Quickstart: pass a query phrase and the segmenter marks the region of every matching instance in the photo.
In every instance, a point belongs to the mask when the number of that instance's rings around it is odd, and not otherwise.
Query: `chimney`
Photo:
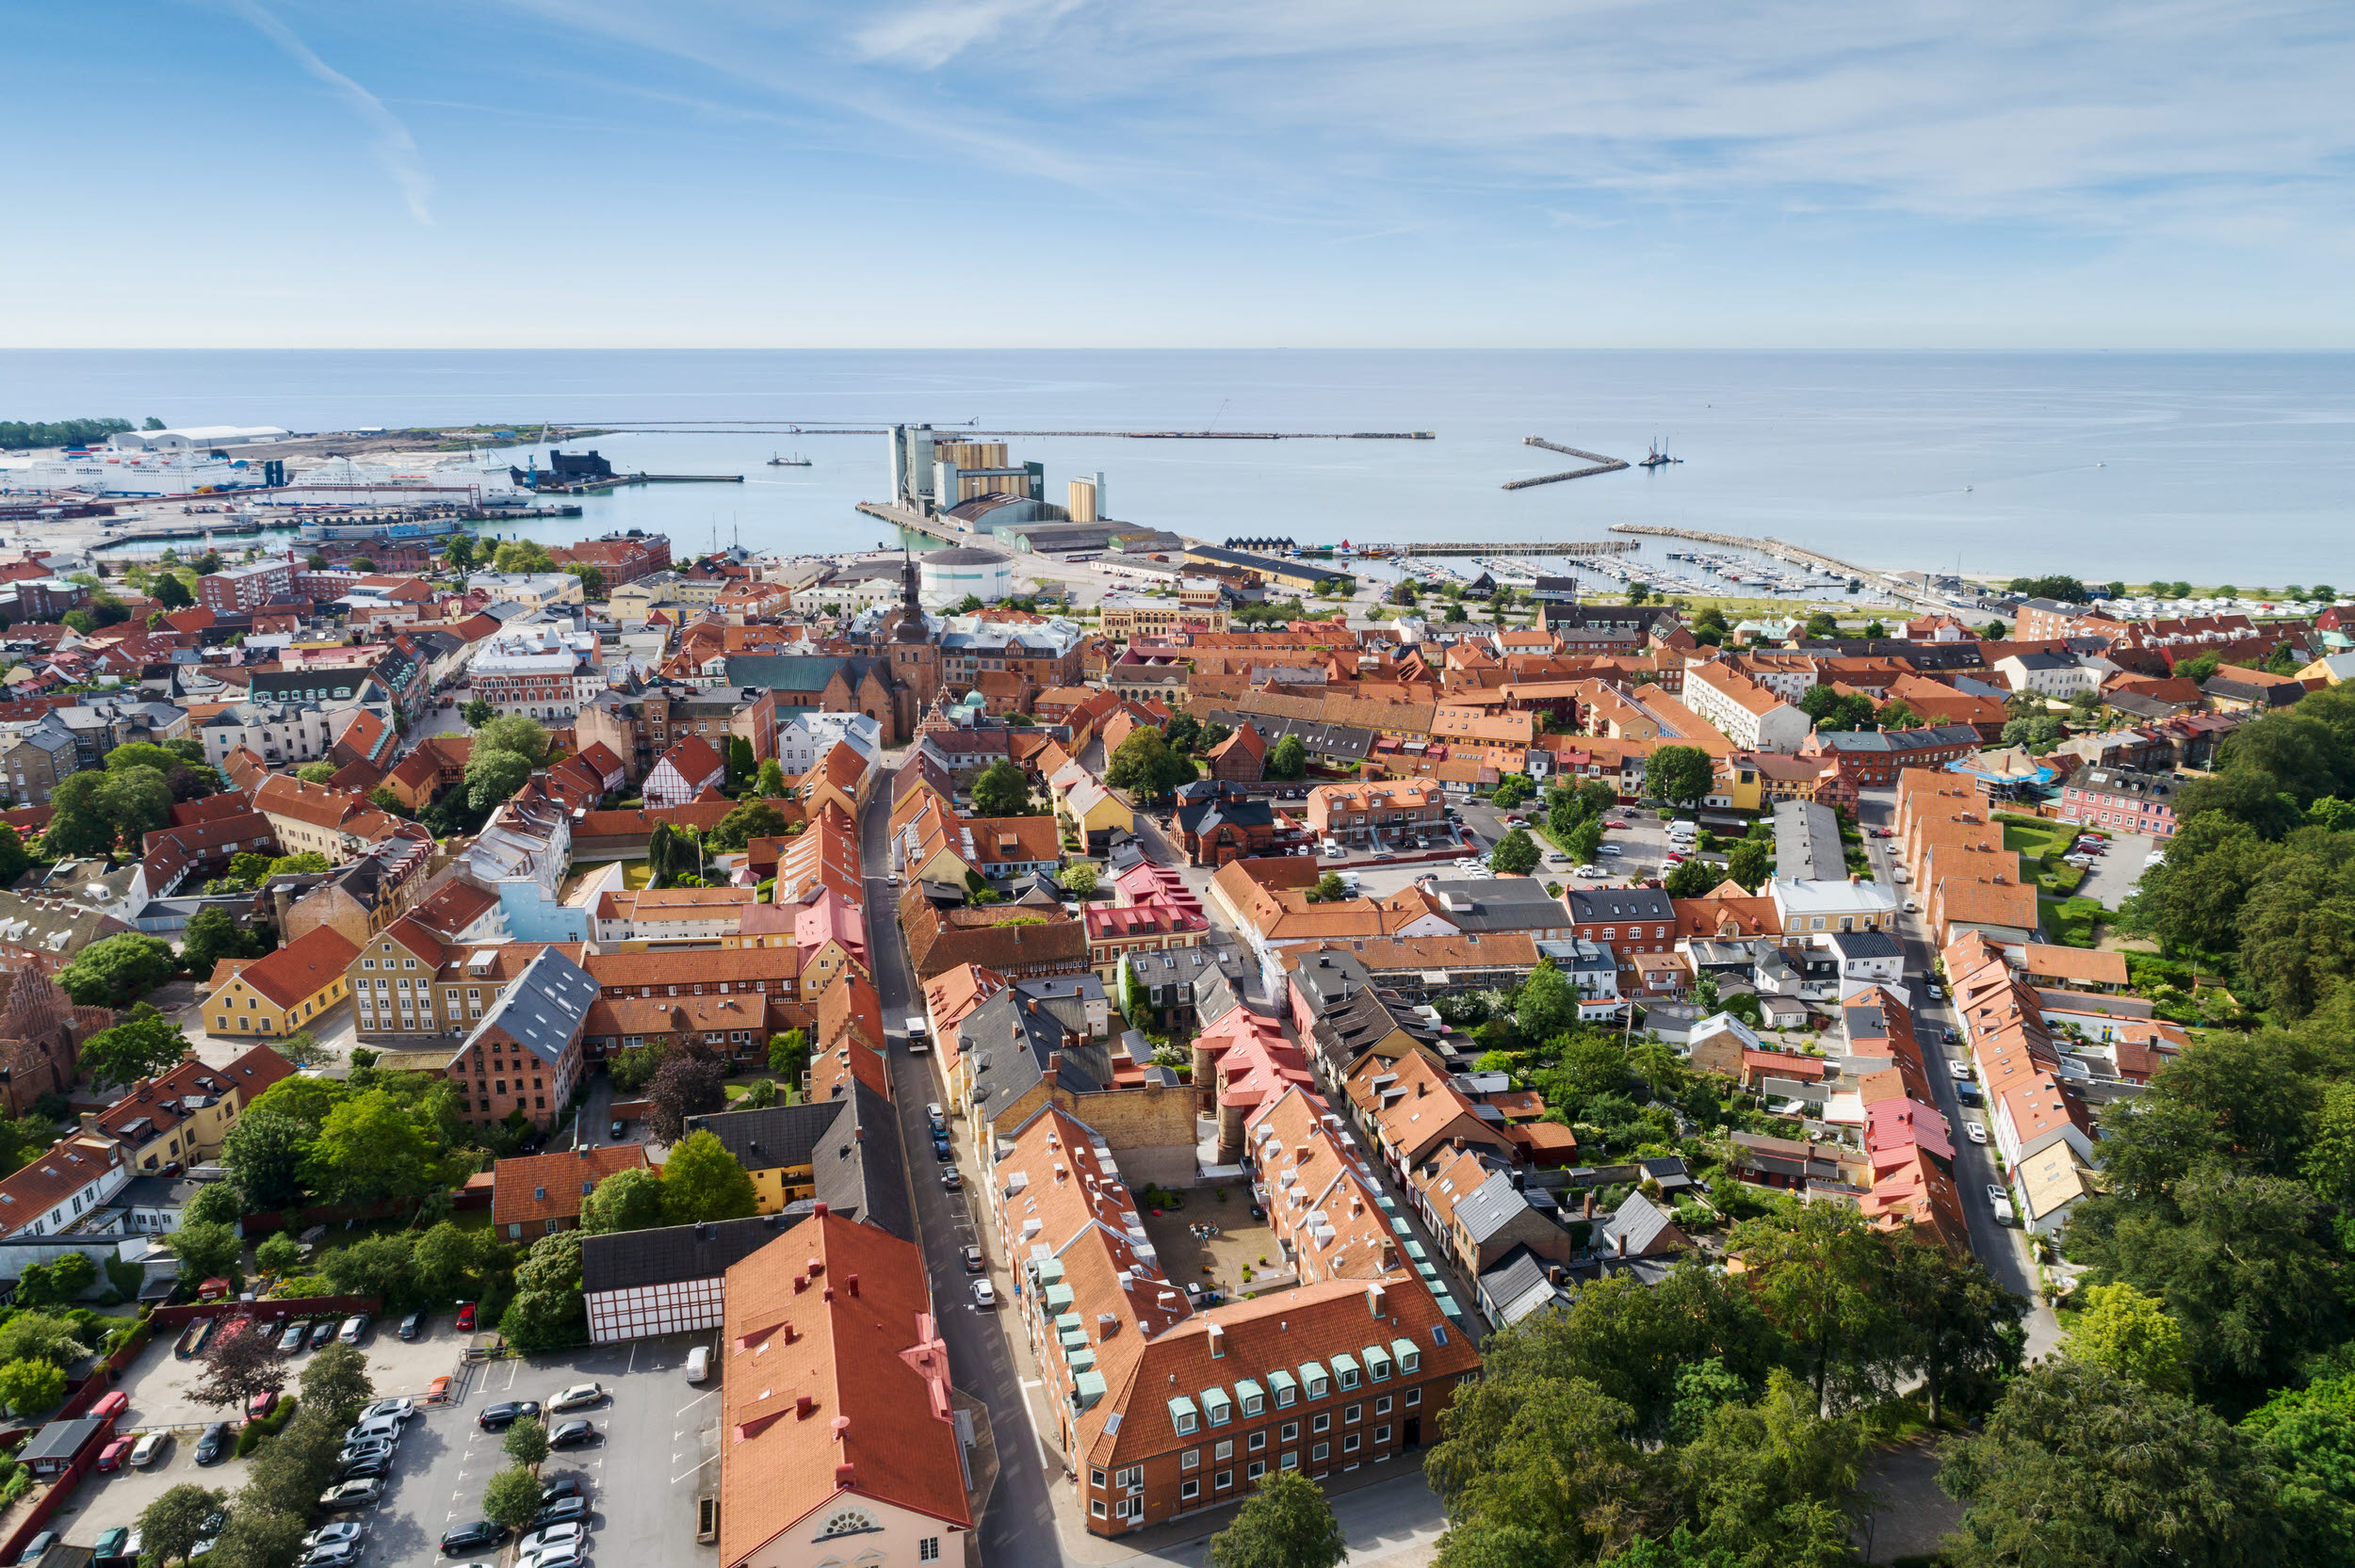
[[[850,1295],[854,1298],[860,1297],[860,1290],[859,1276],[853,1273],[847,1276],[847,1284]]]
[[[825,1217],[829,1211],[829,1204],[824,1201],[819,1201],[814,1204],[812,1212],[815,1217]]]
[[[797,1419],[806,1419],[813,1414],[815,1401],[810,1395],[799,1395],[796,1399],[795,1411]]]
[[[1624,1230],[1614,1234],[1615,1249],[1616,1255],[1623,1258],[1627,1255],[1627,1237]]]
[[[849,1488],[855,1484],[854,1467],[852,1463],[844,1463],[835,1466],[835,1481],[837,1490]]]
[[[1584,1192],[1582,1214],[1583,1219],[1591,1220],[1595,1215],[1596,1202],[1594,1190],[1590,1188]]]

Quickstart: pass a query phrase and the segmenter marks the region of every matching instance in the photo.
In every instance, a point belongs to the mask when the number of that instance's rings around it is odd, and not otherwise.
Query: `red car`
[[[279,1396],[276,1391],[266,1390],[255,1395],[249,1400],[247,1419],[249,1423],[261,1421],[271,1414],[278,1401]]]
[[[128,1395],[119,1390],[107,1394],[89,1408],[88,1414],[92,1417],[106,1418],[119,1416],[128,1409]]]
[[[99,1471],[111,1471],[118,1470],[135,1445],[137,1439],[127,1436],[113,1439],[103,1450],[96,1466]]]
[[[462,1305],[457,1315],[456,1327],[459,1332],[471,1332],[475,1327],[477,1313],[477,1303],[469,1302]]]

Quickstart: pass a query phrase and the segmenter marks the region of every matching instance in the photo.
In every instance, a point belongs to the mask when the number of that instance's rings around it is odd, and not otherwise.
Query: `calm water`
[[[1071,475],[1105,470],[1110,514],[1204,537],[1282,534],[1304,541],[1594,539],[1612,522],[1642,522],[1784,538],[1867,565],[2261,586],[2355,579],[2347,529],[2355,489],[2355,356],[1892,355],[1208,350],[1065,352],[0,352],[0,417],[159,416],[170,424],[275,424],[300,430],[482,420],[617,425],[655,421],[966,422],[1000,428],[1432,429],[1436,442],[1145,442],[1109,438],[1017,439],[1014,456],[1045,461],[1052,500]],[[665,530],[684,547],[737,531],[747,545],[792,550],[871,545],[879,527],[850,509],[884,489],[884,437],[810,433],[610,434],[593,444],[622,468],[745,474],[743,486],[644,487],[587,500],[584,523],[524,529],[553,540],[632,525]],[[1632,461],[1659,437],[1684,462],[1506,493],[1501,481],[1575,465],[1520,442],[1531,433]],[[765,467],[777,450],[812,458],[808,470]]]

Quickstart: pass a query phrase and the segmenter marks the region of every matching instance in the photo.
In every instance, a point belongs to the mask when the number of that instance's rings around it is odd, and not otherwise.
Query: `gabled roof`
[[[587,1146],[560,1153],[495,1160],[494,1167],[493,1221],[495,1225],[525,1224],[532,1235],[541,1231],[548,1220],[578,1220],[585,1199],[597,1184],[620,1171],[648,1168],[643,1144]]]
[[[582,1033],[589,1009],[598,998],[598,982],[553,948],[540,954],[490,1009],[459,1048],[462,1055],[495,1028],[553,1066]]]
[[[282,1009],[290,1008],[315,995],[333,981],[342,979],[352,962],[359,956],[359,948],[333,928],[322,925],[262,958],[241,964],[235,972],[237,978]]]

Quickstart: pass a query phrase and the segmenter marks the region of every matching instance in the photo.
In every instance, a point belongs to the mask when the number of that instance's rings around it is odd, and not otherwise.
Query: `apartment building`
[[[598,995],[598,982],[560,952],[550,949],[538,955],[461,1043],[446,1071],[460,1098],[460,1115],[482,1127],[517,1113],[537,1126],[549,1126],[565,1107],[583,1069],[581,1039],[588,1013]]]
[[[231,567],[199,577],[197,598],[200,605],[217,615],[243,614],[293,592],[294,566],[289,560],[282,558]]]
[[[1394,841],[1403,836],[1436,832],[1445,820],[1444,790],[1436,784],[1392,782],[1317,785],[1308,792],[1306,819],[1310,830],[1322,836],[1355,844]]]
[[[1811,721],[1796,707],[1726,663],[1713,662],[1688,665],[1681,703],[1725,735],[1738,750],[1792,754],[1798,751],[1811,730]]]
[[[2173,801],[2182,781],[2179,777],[2121,768],[2095,767],[2073,776],[2063,787],[2060,808],[2060,819],[2118,832],[2137,833],[2164,840],[2171,838],[2179,826]]]

